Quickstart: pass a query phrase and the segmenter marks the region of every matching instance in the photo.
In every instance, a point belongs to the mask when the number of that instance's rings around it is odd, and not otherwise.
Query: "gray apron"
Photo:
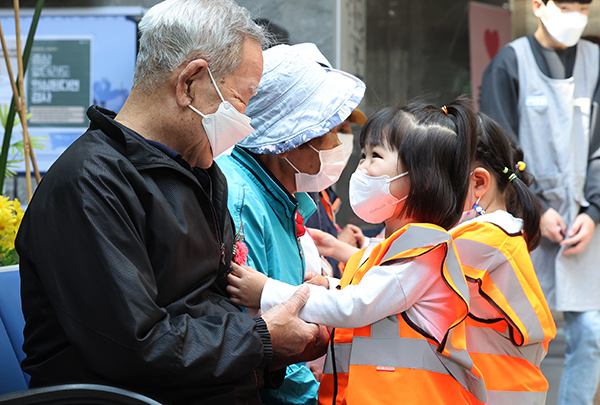
[[[524,152],[527,167],[534,175],[551,207],[559,212],[569,229],[581,208],[589,205],[584,196],[584,188],[588,162],[591,106],[593,94],[598,80],[600,62],[598,47],[585,40],[578,41],[573,77],[566,79],[553,79],[546,76],[539,69],[527,38],[523,37],[514,41],[510,44],[515,50],[518,62],[519,86],[519,140]],[[597,227],[589,244],[581,254],[564,256],[560,246],[543,237],[540,247],[531,253],[533,264],[550,307],[562,311],[600,310],[600,227]]]

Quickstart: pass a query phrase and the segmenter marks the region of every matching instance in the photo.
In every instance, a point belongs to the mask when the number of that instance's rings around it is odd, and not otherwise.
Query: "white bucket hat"
[[[314,44],[305,43],[296,45],[279,45],[263,51],[264,68],[257,94],[251,98],[245,114],[251,118],[251,124],[255,131],[238,144],[257,154],[278,154],[294,149],[312,139],[323,135],[344,121],[358,105],[364,96],[365,84],[359,79],[345,72],[334,69]]]

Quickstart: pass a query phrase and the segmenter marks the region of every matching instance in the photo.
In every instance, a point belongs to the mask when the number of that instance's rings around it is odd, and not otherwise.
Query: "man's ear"
[[[210,84],[210,77],[207,68],[208,66],[206,61],[202,59],[195,59],[184,66],[177,76],[175,94],[178,106],[184,108],[191,104],[194,99],[194,95],[197,94],[197,87],[203,85]]]
[[[482,197],[489,189],[491,185],[491,175],[488,170],[482,167],[476,167],[473,171],[471,178],[473,193],[476,198]]]
[[[542,0],[532,0],[532,9],[535,16],[539,19],[546,16],[545,15],[541,9],[544,4]]]

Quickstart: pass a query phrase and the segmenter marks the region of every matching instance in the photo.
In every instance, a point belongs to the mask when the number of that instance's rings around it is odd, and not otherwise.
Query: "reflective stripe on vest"
[[[546,392],[525,392],[527,391],[519,392],[495,391],[490,390],[488,393],[488,405],[499,405],[516,404],[539,405],[544,405],[546,402]]]
[[[334,374],[333,363],[332,358],[335,357],[336,371],[338,373],[348,373],[349,371],[351,348],[352,350],[352,343],[334,343],[333,348],[335,352],[335,356],[331,355],[332,348],[331,344],[328,348],[327,355],[324,366],[323,371],[324,374]]]
[[[514,328],[515,345],[523,345],[531,342],[540,342],[544,340],[545,334],[539,318],[510,263],[501,251],[493,247],[483,243],[471,240],[458,238],[455,243],[461,254],[461,261],[464,266],[479,270],[496,269],[488,274],[490,280],[500,293],[498,297],[489,297],[495,302],[499,304],[508,297],[507,305],[500,305],[498,308]]]
[[[509,336],[508,333],[502,334],[492,328],[488,328],[476,326],[471,326],[468,321],[467,326],[468,341],[467,346],[469,353],[487,353],[497,355],[510,356],[526,360],[536,367],[540,366],[541,362],[547,354],[543,344],[539,343],[520,347],[514,345]]]

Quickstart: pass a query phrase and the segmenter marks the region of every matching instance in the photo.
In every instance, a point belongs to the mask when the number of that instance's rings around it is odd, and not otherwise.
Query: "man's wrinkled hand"
[[[309,324],[298,318],[298,314],[301,308],[306,304],[309,294],[309,288],[306,286],[300,286],[295,292],[290,299],[274,307],[262,315],[270,333],[274,356],[268,368],[272,371],[303,360],[298,360],[303,358],[303,353],[305,350],[310,351],[314,350],[315,345],[320,346],[322,342],[317,344],[317,340],[321,334],[320,327],[314,324]]]

